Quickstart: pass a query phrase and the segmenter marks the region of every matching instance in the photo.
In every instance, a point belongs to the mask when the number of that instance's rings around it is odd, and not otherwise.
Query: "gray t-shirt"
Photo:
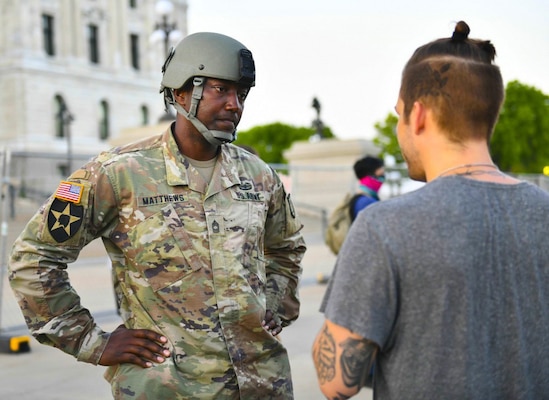
[[[376,362],[374,393],[378,399],[549,399],[549,194],[530,184],[504,185],[451,176],[435,180],[414,192],[370,206],[358,215],[343,246],[321,308],[327,319],[377,343],[381,348]]]

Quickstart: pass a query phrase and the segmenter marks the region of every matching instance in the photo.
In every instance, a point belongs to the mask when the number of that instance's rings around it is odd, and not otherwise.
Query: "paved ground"
[[[112,398],[109,385],[103,378],[104,367],[99,367],[79,362],[59,350],[44,346],[31,339],[31,352],[19,354],[0,354],[0,399],[5,400],[95,400]],[[317,283],[317,274],[330,274],[335,258],[322,242],[319,219],[303,215],[304,229],[308,249],[303,262],[304,272],[300,290],[302,304],[301,317],[282,333],[282,339],[289,351],[292,368],[296,400],[314,400],[324,398],[317,387],[316,378],[310,352],[313,340],[323,321],[323,316],[317,311],[326,286]],[[114,311],[114,300],[110,280],[109,265],[100,241],[92,243],[84,250],[80,260],[69,268],[72,283],[81,296],[83,302],[92,312],[104,330],[112,330],[120,323]],[[2,313],[0,322],[4,335],[28,334],[25,329],[21,330],[23,319],[6,282],[4,282],[2,297]],[[22,228],[23,221],[29,218],[21,211],[15,221],[10,222],[7,241],[9,249],[13,240]],[[356,399],[372,399],[372,394],[370,390],[364,388]]]

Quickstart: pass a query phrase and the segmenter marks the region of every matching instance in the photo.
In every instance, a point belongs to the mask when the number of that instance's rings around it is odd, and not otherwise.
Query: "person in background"
[[[398,141],[412,179],[427,182],[421,189],[380,203],[361,212],[353,224],[339,256],[335,273],[328,286],[321,308],[326,319],[313,344],[313,358],[321,390],[330,399],[351,398],[363,387],[375,360],[373,383],[374,397],[381,399],[546,399],[549,392],[549,252],[546,235],[549,224],[549,193],[531,184],[516,179],[499,170],[489,154],[489,144],[504,98],[504,86],[499,68],[493,64],[495,49],[490,41],[469,39],[469,26],[462,21],[457,23],[452,37],[436,40],[418,48],[404,67],[396,109],[399,119],[397,126]]]
[[[65,180],[32,219],[13,246],[10,262],[10,281],[32,334],[42,343],[56,347],[84,362],[109,366],[105,375],[115,399],[290,399],[294,397],[287,350],[275,336],[298,317],[300,304],[297,291],[305,247],[299,218],[277,174],[259,158],[232,144],[248,93],[255,84],[255,66],[251,51],[235,39],[217,33],[201,32],[186,37],[170,53],[164,65],[161,88],[165,101],[178,110],[175,122],[160,135],[102,153]],[[123,324],[110,333],[99,327],[70,284],[66,265],[76,260],[81,249],[95,238],[101,238],[112,262],[113,282]]]
[[[385,179],[384,161],[378,157],[367,156],[356,161],[353,167],[355,175],[358,181],[358,193],[361,195],[356,197],[352,203],[351,212],[351,218],[353,222],[360,211],[370,205],[379,201],[379,197],[378,193]]]
[[[358,188],[356,193],[348,193],[341,202],[332,212],[327,222],[328,222],[324,236],[325,243],[336,256],[339,252],[351,225],[357,216],[359,212],[368,206],[379,201],[378,192],[385,179],[384,172],[384,163],[382,159],[370,156],[365,156],[355,162],[353,166],[354,172],[358,182]],[[322,284],[326,284],[331,276],[321,272],[317,274],[317,283]]]

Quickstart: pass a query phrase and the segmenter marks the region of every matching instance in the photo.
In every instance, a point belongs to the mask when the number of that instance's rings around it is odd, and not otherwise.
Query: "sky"
[[[286,0],[273,1],[252,0],[188,0],[188,34],[203,31],[219,32],[231,36],[244,44],[252,51],[256,66],[256,84],[247,99],[239,130],[246,130],[254,126],[278,122],[296,126],[310,126],[317,115],[312,103],[315,96],[321,104],[320,118],[339,139],[372,139],[375,135],[375,123],[384,121],[389,112],[394,112],[403,66],[416,48],[434,39],[451,36],[457,21],[465,20],[471,28],[470,38],[490,39],[497,50],[496,64],[500,67],[505,84],[515,79],[549,94],[549,0],[463,0],[447,2],[428,0],[387,0],[383,1],[361,0]]]

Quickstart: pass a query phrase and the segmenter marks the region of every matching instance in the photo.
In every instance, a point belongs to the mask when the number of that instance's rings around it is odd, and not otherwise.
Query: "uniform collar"
[[[166,169],[167,184],[171,186],[187,185],[193,189],[202,192],[206,192],[206,188],[203,181],[185,156],[181,154],[174,138],[170,126],[162,135],[163,151]],[[220,145],[220,153],[213,172],[212,181],[209,186],[209,194],[214,194],[227,188],[241,183],[238,171],[238,164],[232,157],[227,145]]]

